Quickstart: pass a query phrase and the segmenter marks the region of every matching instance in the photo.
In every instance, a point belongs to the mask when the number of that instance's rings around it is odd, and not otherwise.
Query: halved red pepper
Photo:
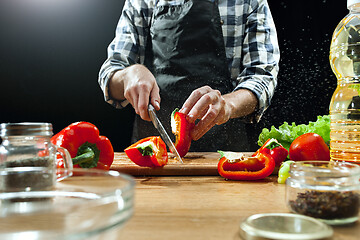
[[[109,139],[104,136],[100,136],[98,128],[94,125],[88,122],[76,122],[71,124],[62,130],[51,138],[51,142],[56,145],[67,149],[70,154],[72,158],[74,167],[87,168],[95,168],[108,170],[113,162],[114,158],[114,151],[111,143]],[[57,168],[63,168],[64,166],[63,159],[58,157],[57,162]]]
[[[274,159],[275,163],[275,166],[280,166],[282,162],[286,160],[288,155],[288,150],[283,147],[276,139],[272,138],[269,138],[263,145],[263,146],[258,149],[253,155],[255,157],[258,152],[270,154]]]
[[[220,151],[221,157],[218,164],[218,171],[220,175],[226,179],[233,180],[257,180],[262,179],[270,175],[274,170],[275,166],[275,162],[273,158],[268,154],[259,152],[253,157],[248,158],[238,154],[231,152],[224,152],[226,153]]]
[[[168,155],[166,146],[161,137],[157,136],[152,136],[140,140],[137,142],[131,145],[124,150],[127,156],[136,164],[140,166],[147,167],[160,167],[166,165],[168,161]]]
[[[175,144],[174,144],[180,156],[181,157],[185,156],[188,152],[190,148],[192,139],[190,133],[190,132],[193,128],[195,125],[195,123],[191,123],[186,119],[186,115],[178,111],[177,107],[172,113],[171,118],[171,125],[172,131],[176,138]]]

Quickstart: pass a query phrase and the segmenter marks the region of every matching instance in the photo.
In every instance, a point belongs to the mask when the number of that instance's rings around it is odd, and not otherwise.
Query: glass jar
[[[31,123],[2,123],[0,126],[0,135],[3,141],[0,147],[0,192],[23,191],[48,190],[52,188],[57,180],[61,180],[71,175],[72,165],[72,161],[70,155],[66,149],[53,145],[50,141],[52,134],[52,124],[48,123]],[[66,170],[58,174],[56,170],[56,160],[59,153],[64,160]]]
[[[351,223],[357,221],[359,217],[360,193],[360,166],[352,163],[331,161],[305,161],[301,162],[295,162],[291,164],[289,173],[290,175],[286,182],[286,202],[290,211],[319,219],[328,224],[334,225]]]

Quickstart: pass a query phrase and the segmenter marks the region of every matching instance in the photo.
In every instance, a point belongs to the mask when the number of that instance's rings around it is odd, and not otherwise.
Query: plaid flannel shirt
[[[271,102],[277,83],[278,66],[280,57],[276,31],[272,16],[266,0],[218,0],[219,11],[222,23],[222,28],[228,65],[231,75],[232,82],[234,82],[234,91],[243,88],[251,90],[257,97],[259,102],[257,109],[251,121],[253,120],[258,121]],[[98,81],[100,86],[103,91],[105,100],[115,107],[120,108],[125,106],[127,101],[120,102],[110,97],[108,90],[108,81],[114,72],[136,63],[144,64],[146,44],[152,20],[152,13],[155,6],[166,5],[176,5],[183,4],[186,0],[126,0],[116,30],[115,37],[108,47],[108,57],[100,69]]]

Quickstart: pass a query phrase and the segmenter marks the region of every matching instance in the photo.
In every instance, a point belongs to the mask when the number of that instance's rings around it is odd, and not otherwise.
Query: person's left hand
[[[215,90],[208,86],[204,86],[193,91],[185,102],[180,110],[181,113],[187,114],[187,120],[194,123],[197,119],[201,119],[195,126],[191,134],[192,140],[198,140],[208,131],[215,125],[219,125],[225,123],[230,119],[231,115],[232,108],[230,104],[229,105],[221,94],[219,90]]]

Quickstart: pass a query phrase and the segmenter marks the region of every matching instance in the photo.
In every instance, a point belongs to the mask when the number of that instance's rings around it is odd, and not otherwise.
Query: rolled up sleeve
[[[151,14],[150,7],[145,1],[127,0],[124,5],[122,13],[116,28],[115,37],[109,45],[107,49],[107,58],[99,70],[98,82],[103,92],[105,101],[117,108],[122,108],[127,105],[127,101],[118,101],[110,97],[108,85],[109,81],[115,72],[137,63],[144,64],[145,50],[148,33],[148,26]]]
[[[248,16],[246,24],[243,48],[242,70],[237,78],[237,85],[234,91],[243,88],[251,91],[258,97],[258,106],[252,117],[250,118],[253,123],[259,121],[264,112],[269,106],[277,85],[277,77],[279,69],[279,65],[280,55],[276,30],[267,1],[253,1],[257,3],[248,9],[251,11]]]

